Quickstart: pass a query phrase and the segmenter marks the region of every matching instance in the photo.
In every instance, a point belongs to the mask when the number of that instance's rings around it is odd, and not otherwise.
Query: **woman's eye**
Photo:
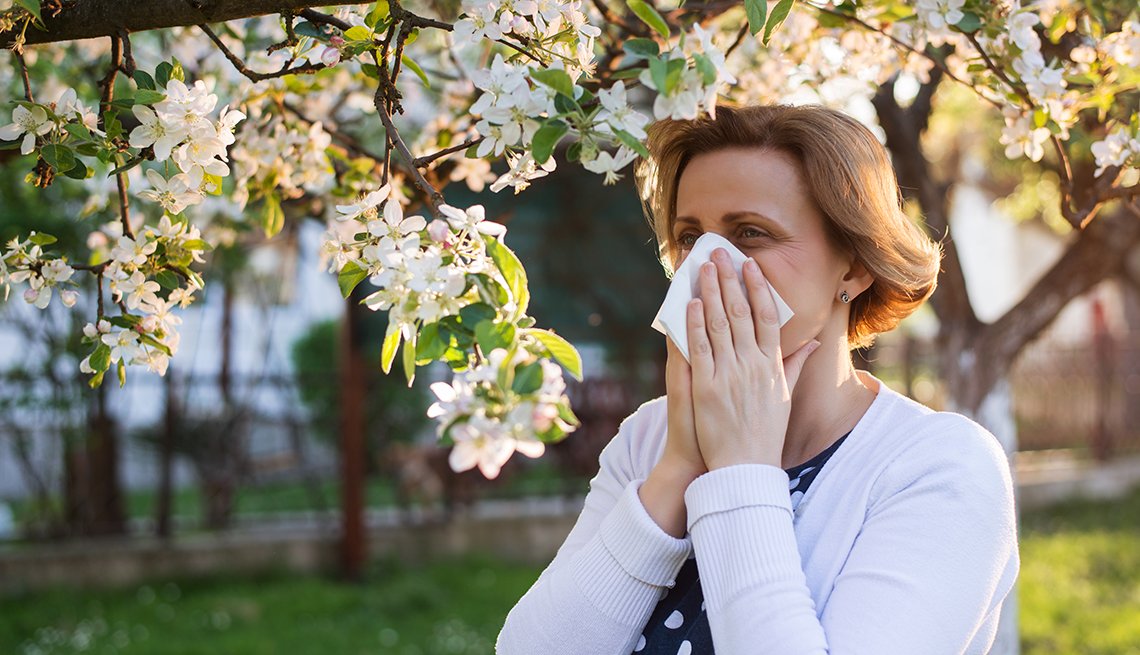
[[[692,247],[698,237],[695,233],[689,232],[683,234],[677,238],[677,242],[678,246],[684,249],[688,249]]]
[[[767,236],[765,232],[757,228],[753,227],[744,227],[740,232],[741,236],[745,238],[757,238]]]

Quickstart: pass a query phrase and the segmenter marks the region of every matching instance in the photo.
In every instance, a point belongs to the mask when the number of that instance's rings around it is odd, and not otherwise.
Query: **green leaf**
[[[110,364],[110,357],[111,351],[110,346],[104,343],[100,343],[91,355],[89,362],[90,366],[96,371],[101,373],[107,370]]]
[[[693,57],[697,65],[697,70],[701,73],[703,81],[705,85],[710,85],[715,82],[717,75],[716,67],[708,57],[700,53],[695,53]]]
[[[563,70],[557,69],[541,69],[531,68],[531,76],[534,80],[547,86],[553,89],[558,93],[572,100],[574,99],[573,92],[573,82],[569,75]]]
[[[581,357],[576,348],[565,339],[551,331],[533,328],[525,330],[526,334],[534,337],[546,347],[557,362],[563,366],[568,372],[578,380],[582,381],[582,362]]]
[[[167,270],[159,270],[155,275],[155,279],[162,288],[169,289],[174,289],[180,287],[180,278],[172,272]]]
[[[543,380],[543,373],[541,365],[538,361],[527,364],[521,364],[516,367],[513,381],[510,388],[516,393],[524,395],[533,393],[541,388]]]
[[[671,93],[679,82],[687,64],[686,59],[677,58],[669,60],[666,64],[667,71],[665,81],[665,88],[664,93],[667,95]]]
[[[660,48],[658,43],[652,39],[639,37],[630,39],[623,44],[623,50],[632,57],[637,58],[647,58],[654,57],[660,54]]]
[[[343,33],[346,40],[357,41],[372,41],[372,31],[365,27],[357,25],[352,27]]]
[[[744,3],[750,34],[754,36],[762,29],[764,28],[767,11],[767,0],[745,0]]]
[[[619,69],[610,76],[612,80],[625,80],[638,78],[644,69],[639,67]]]
[[[40,150],[40,154],[47,163],[60,172],[64,172],[68,171],[75,166],[76,162],[75,156],[71,149],[66,146],[55,144],[49,144],[44,146]]]
[[[515,311],[515,317],[525,315],[529,302],[529,292],[526,273],[519,259],[506,245],[494,238],[484,235],[488,251],[507,283],[517,307]]]
[[[106,371],[100,371],[91,377],[93,378],[88,381],[89,387],[93,389],[99,387],[102,383]]]
[[[33,15],[36,21],[42,23],[40,4],[40,0],[15,0],[16,4],[23,8]]]
[[[550,157],[556,145],[569,130],[568,124],[560,120],[554,119],[548,121],[536,131],[532,140],[532,151],[535,162],[541,164],[545,163]]]
[[[274,195],[268,195],[265,199],[265,206],[263,212],[262,221],[266,237],[269,238],[277,234],[282,229],[284,222],[284,212],[281,205],[280,199]]]
[[[155,90],[156,86],[154,78],[148,73],[140,69],[136,69],[132,76],[135,81],[138,88],[140,89]]]
[[[363,63],[361,66],[361,71],[367,76],[379,80],[380,78],[378,67],[374,64]]]
[[[124,359],[120,359],[117,367],[117,371],[120,387],[124,387],[126,380],[126,364]]]
[[[484,320],[477,324],[475,330],[477,341],[485,354],[497,348],[509,348],[515,341],[516,329],[513,324],[505,322],[496,323],[489,320]]]
[[[558,403],[557,406],[559,417],[560,418],[569,425],[576,426],[580,424],[580,420],[578,418],[573,412],[567,403]]]
[[[33,243],[42,247],[52,244],[57,242],[57,237],[44,233],[34,233],[28,239]]]
[[[295,34],[312,38],[324,42],[329,41],[329,34],[316,25],[308,21],[303,21],[296,24],[293,29]]]
[[[144,159],[136,156],[131,158],[127,162],[111,171],[108,175],[110,177],[127,171],[142,163]]]
[[[767,46],[773,34],[782,24],[790,12],[795,0],[780,0],[773,9],[768,17],[764,32],[763,44]]]
[[[208,251],[212,249],[209,243],[201,239],[186,240],[182,245],[186,250],[203,251]]]
[[[413,329],[411,339],[405,342],[403,348],[403,365],[408,387],[412,387],[414,381],[416,364],[415,363],[416,344],[417,338],[416,332]]]
[[[556,94],[554,100],[556,110],[561,114],[568,114],[577,113],[579,110],[579,106],[577,102],[568,96],[561,94]]]
[[[381,21],[385,20],[390,15],[389,0],[378,0],[373,8],[367,15],[365,19],[366,24],[371,28],[375,29],[376,25]]]
[[[450,333],[445,329],[441,331],[440,322],[433,322],[422,327],[419,334],[416,345],[416,363],[426,363],[440,359],[448,350],[450,343]]]
[[[971,34],[979,30],[982,26],[982,20],[978,15],[972,12],[964,12],[963,18],[955,26],[964,33]]]
[[[181,63],[175,58],[173,56],[171,62],[173,66],[170,74],[170,78],[185,82],[185,73]]]
[[[416,74],[426,87],[430,89],[431,87],[430,81],[426,74],[419,65],[406,54],[402,54],[401,60],[406,67],[412,70]]]
[[[64,125],[64,129],[71,135],[79,139],[92,139],[92,134],[85,124],[78,122],[70,122]]]
[[[389,319],[389,323],[381,351],[381,368],[385,374],[390,373],[391,365],[401,341],[402,334],[397,323],[393,320]]]
[[[166,93],[155,90],[141,89],[136,92],[134,99],[134,104],[152,105],[165,99]]]
[[[658,57],[649,59],[649,68],[654,86],[659,93],[665,93],[666,83],[666,78],[668,71],[668,66],[666,61]]]
[[[644,143],[625,130],[615,129],[615,133],[621,142],[629,147],[646,159],[650,158],[650,153]]]
[[[656,10],[653,6],[643,0],[627,0],[627,4],[634,13],[646,24],[667,40],[670,35],[670,30],[665,20]]]
[[[157,66],[154,79],[158,87],[165,88],[172,75],[173,69],[173,65],[169,62],[164,61]]]
[[[93,172],[81,161],[77,160],[74,166],[68,170],[64,172],[66,176],[73,179],[82,180],[92,176]]]
[[[356,260],[349,260],[340,271],[338,275],[338,285],[344,298],[348,298],[359,283],[368,277],[368,272],[360,268]]]
[[[497,311],[492,307],[484,303],[472,303],[460,309],[460,320],[462,325],[473,333],[476,326],[483,321],[492,321],[497,315]]]

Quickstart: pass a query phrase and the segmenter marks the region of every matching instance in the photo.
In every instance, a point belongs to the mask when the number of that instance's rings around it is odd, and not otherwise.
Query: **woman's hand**
[[[680,350],[670,337],[666,337],[668,353],[666,368],[667,408],[667,440],[662,459],[695,478],[708,470],[698,444],[696,433],[691,380],[691,369]]]
[[[778,314],[775,303],[757,263],[751,259],[742,267],[748,298],[743,292],[730,259],[722,248],[713,252],[713,262],[701,265],[699,282],[702,300],[691,300],[687,313],[693,406],[697,441],[708,470],[736,464],[758,463],[780,466],[790,412],[792,392],[806,359],[820,344],[813,340],[784,360],[781,353]]]

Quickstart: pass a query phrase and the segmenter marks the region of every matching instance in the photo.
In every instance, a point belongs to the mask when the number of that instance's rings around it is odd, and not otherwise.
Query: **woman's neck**
[[[821,345],[807,360],[794,390],[790,418],[783,451],[782,464],[785,469],[802,463],[824,450],[838,438],[851,430],[866,412],[878,391],[875,382],[866,375],[863,381],[854,369],[845,334],[840,337],[821,339]]]

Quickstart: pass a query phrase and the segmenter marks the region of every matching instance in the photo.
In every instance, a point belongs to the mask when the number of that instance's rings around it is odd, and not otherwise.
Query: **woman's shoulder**
[[[996,437],[987,429],[968,416],[952,411],[937,411],[894,391],[888,390],[887,405],[879,418],[877,433],[872,440],[878,445],[876,458],[885,464],[883,478],[898,485],[909,485],[919,478],[937,479],[947,483],[982,485],[1002,493],[1012,487],[1008,459]]]

